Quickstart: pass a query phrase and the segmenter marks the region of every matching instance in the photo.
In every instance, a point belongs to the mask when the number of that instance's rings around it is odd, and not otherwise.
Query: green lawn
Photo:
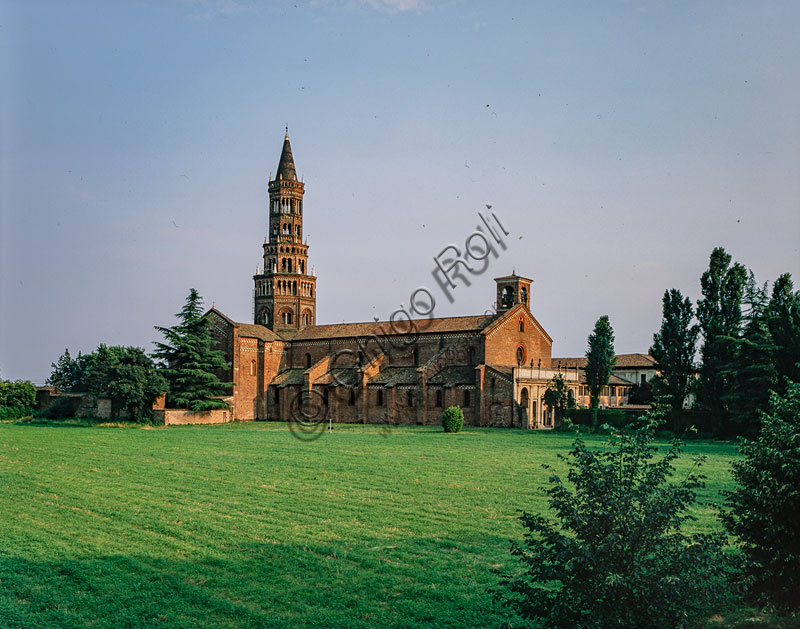
[[[122,626],[492,627],[507,619],[486,593],[498,580],[491,570],[511,566],[508,539],[521,537],[518,509],[543,510],[548,473],[541,468],[544,462],[563,469],[555,454],[569,451],[573,435],[498,429],[468,429],[454,436],[432,427],[395,427],[386,435],[380,427],[342,426],[312,442],[294,440],[285,424],[250,423],[218,426],[141,429],[67,427],[0,424],[0,626]],[[701,498],[718,504],[720,489],[730,486],[729,463],[736,454],[733,444],[692,442],[680,466],[684,474],[694,454],[706,453],[708,485]],[[718,528],[711,505],[697,509],[699,529]]]

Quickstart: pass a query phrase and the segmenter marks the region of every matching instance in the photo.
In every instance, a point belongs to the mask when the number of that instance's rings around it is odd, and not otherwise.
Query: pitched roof
[[[417,367],[388,367],[381,370],[369,383],[372,385],[381,385],[387,388],[400,385],[405,385],[416,384],[417,380]]]
[[[225,321],[232,326],[238,328],[238,332],[240,337],[256,338],[268,342],[279,340],[284,340],[281,336],[265,326],[258,324],[251,324],[235,322],[213,306],[207,311],[204,316],[213,313]]]
[[[285,138],[282,149],[276,176],[276,179],[280,179],[292,181],[297,181],[297,177],[287,129]]]
[[[420,334],[433,334],[453,332],[480,331],[494,319],[495,315],[479,315],[475,316],[449,317],[413,320],[414,329],[404,319],[395,323],[385,321],[320,325],[310,326],[303,328],[293,337],[293,341],[315,340],[320,339],[354,337],[367,337],[374,336],[379,337],[412,334],[416,332]]]
[[[303,385],[303,375],[306,369],[300,368],[293,368],[281,372],[277,374],[270,384],[280,387]]]
[[[283,340],[281,336],[265,326],[258,324],[253,324],[238,323],[234,324],[239,328],[239,337],[245,337],[256,338],[268,342],[276,340]]]
[[[358,368],[337,368],[323,374],[314,381],[313,385],[327,385],[334,386],[353,387],[357,386],[359,379]]]
[[[656,368],[656,362],[654,358],[646,354],[636,353],[631,354],[620,354],[616,355],[615,369],[622,368]],[[560,358],[553,357],[551,360],[552,367],[556,369],[561,368],[574,368],[577,366],[581,368],[585,367],[587,361],[586,357]]]
[[[449,366],[444,368],[428,379],[427,383],[431,385],[439,385],[449,387],[461,384],[475,384],[475,371],[474,367],[468,366]]]

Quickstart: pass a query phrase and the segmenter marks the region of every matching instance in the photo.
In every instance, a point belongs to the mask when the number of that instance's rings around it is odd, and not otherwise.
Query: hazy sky
[[[63,349],[90,351],[100,343],[153,347],[154,325],[171,325],[191,286],[236,321],[252,319],[252,280],[267,230],[267,181],[275,171],[287,122],[298,172],[306,181],[304,225],[318,279],[318,323],[387,318],[419,285],[435,289],[433,256],[450,243],[461,247],[478,222],[477,212],[490,204],[510,233],[506,249],[470,287],[458,286],[451,305],[438,293],[436,315],[480,314],[494,302],[494,278],[512,272],[533,278],[532,311],[554,340],[553,355],[583,355],[594,320],[607,313],[616,332],[616,352],[646,352],[660,323],[662,293],[675,286],[695,300],[711,249],[721,244],[763,282],[788,271],[800,279],[800,2],[485,2],[385,0],[252,3],[234,0],[48,2],[0,0],[0,377],[43,381]]]

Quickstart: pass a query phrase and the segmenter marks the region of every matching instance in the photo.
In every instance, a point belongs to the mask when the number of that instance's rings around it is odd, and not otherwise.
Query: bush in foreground
[[[441,417],[442,424],[445,432],[448,433],[456,433],[460,431],[462,427],[464,418],[462,409],[458,406],[451,406],[444,410]]]
[[[526,530],[522,543],[512,543],[512,554],[518,557],[524,571],[500,581],[503,588],[496,596],[535,627],[680,626],[723,604],[729,592],[727,581],[728,562],[722,552],[724,535],[683,534],[682,525],[693,518],[687,511],[696,501],[695,491],[703,486],[703,479],[694,469],[679,483],[668,482],[681,449],[677,440],[664,455],[656,459],[656,448],[652,444],[656,423],[651,417],[642,428],[614,431],[603,448],[590,450],[579,436],[568,455],[560,457],[569,464],[568,485],[557,475],[552,475],[546,492],[557,521],[526,512],[520,517]]]
[[[747,588],[757,603],[771,605],[782,611],[800,611],[800,383],[787,383],[786,394],[782,397],[773,392],[770,398],[770,412],[762,414],[762,428],[754,440],[742,439],[740,449],[745,458],[733,464],[733,476],[737,483],[737,488],[727,494],[727,509],[723,517],[729,531],[737,537],[746,557],[744,572]]]

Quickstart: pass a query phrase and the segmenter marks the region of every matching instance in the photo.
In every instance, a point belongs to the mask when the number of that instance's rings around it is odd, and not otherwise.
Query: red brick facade
[[[255,323],[236,323],[214,308],[209,313],[216,340],[231,366],[224,379],[235,383],[232,397],[235,420],[296,420],[398,424],[438,424],[443,409],[454,404],[463,408],[466,426],[531,426],[515,401],[514,366],[550,368],[552,340],[530,312],[532,281],[514,274],[497,279],[497,313],[493,315],[439,318],[404,323],[400,331],[388,322],[316,325],[316,277],[308,270],[308,246],[302,242],[303,183],[297,179],[287,132],[276,177],[269,184],[269,232],[264,248],[264,272],[255,274]]]

